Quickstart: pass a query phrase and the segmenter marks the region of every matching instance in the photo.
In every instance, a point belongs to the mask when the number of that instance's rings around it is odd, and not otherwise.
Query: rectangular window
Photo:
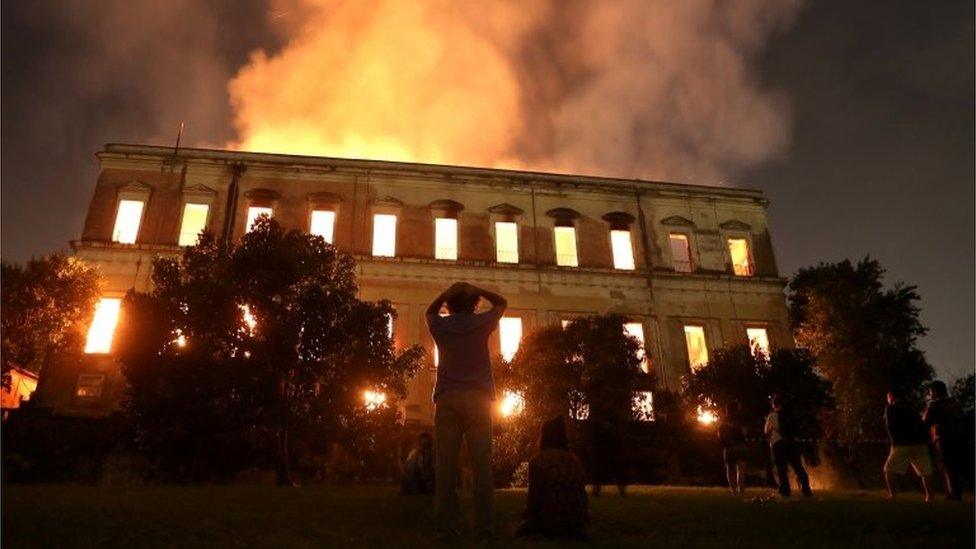
[[[112,241],[125,244],[132,244],[136,242],[138,232],[144,207],[144,202],[139,200],[120,200],[112,236]]]
[[[749,247],[747,239],[743,238],[728,238],[728,245],[734,274],[738,276],[752,276],[753,270],[750,258]]]
[[[439,260],[457,260],[458,256],[458,228],[457,219],[449,218],[435,218],[435,258]]]
[[[100,398],[103,393],[105,374],[81,374],[78,378],[76,390],[76,396],[83,398]]]
[[[187,203],[184,208],[178,244],[181,246],[192,246],[197,244],[201,232],[205,229],[208,215],[209,206],[206,204],[201,204]]]
[[[396,243],[396,234],[397,216],[390,214],[375,214],[373,221],[373,256],[380,257],[395,257]]]
[[[496,253],[497,261],[501,263],[519,263],[518,242],[518,225],[514,222],[496,222],[495,226],[496,240]]]
[[[578,263],[576,237],[576,232],[574,227],[558,226],[554,228],[556,256],[557,266],[577,267]]]
[[[273,209],[270,207],[263,207],[253,206],[248,208],[246,223],[246,232],[251,232],[258,217],[262,215],[266,215],[269,217],[273,217]]]
[[[85,353],[94,354],[111,352],[112,342],[118,321],[121,303],[121,298],[101,298],[96,305],[94,315],[87,334]]]
[[[637,421],[645,422],[654,421],[653,395],[651,391],[634,391],[632,398],[632,409],[634,417]]]
[[[767,330],[764,328],[747,328],[746,332],[750,347],[754,355],[762,355],[768,357],[770,353],[770,344]]]
[[[501,317],[499,324],[500,350],[502,356],[506,361],[510,361],[517,353],[522,335],[522,319],[519,317]]]
[[[630,322],[624,324],[623,329],[625,334],[638,340],[640,346],[637,352],[637,356],[641,362],[641,370],[646,373],[649,371],[649,367],[645,349],[645,339],[644,335],[643,324],[639,322]]]
[[[634,255],[631,237],[631,232],[628,230],[611,230],[611,239],[614,268],[620,270],[634,270],[635,266]]]
[[[688,357],[690,367],[693,371],[707,365],[709,359],[705,336],[704,328],[700,326],[686,325],[684,328]]]
[[[669,238],[673,264],[673,267],[676,272],[692,272],[692,267],[689,240],[687,235],[679,233],[670,233]]]
[[[333,244],[335,219],[335,212],[327,210],[314,210],[311,214],[309,233],[313,235],[320,236],[329,244]]]

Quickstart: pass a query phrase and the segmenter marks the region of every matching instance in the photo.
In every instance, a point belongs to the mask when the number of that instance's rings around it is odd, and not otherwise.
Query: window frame
[[[724,232],[722,236],[725,246],[725,252],[732,275],[736,277],[747,278],[756,276],[756,266],[753,251],[753,242],[750,234],[735,232]],[[735,265],[732,253],[730,240],[741,240],[745,242],[747,250],[747,257],[749,264],[749,274],[739,274],[735,272]]]
[[[397,212],[377,211],[373,211],[371,218],[371,247],[370,252],[373,259],[379,258],[392,259],[397,257],[397,250],[398,228],[400,217]],[[377,217],[392,217],[394,221],[392,226],[393,236],[391,244],[392,248],[390,254],[377,253]]]
[[[446,215],[436,215],[434,218],[434,259],[438,261],[453,262],[457,262],[460,257],[460,245],[461,241],[460,234],[460,224],[459,220],[456,216]],[[438,257],[439,250],[441,249],[438,245],[438,225],[441,220],[453,221],[454,231],[454,240],[453,257]]]
[[[492,221],[491,229],[494,242],[495,254],[495,263],[510,265],[516,265],[520,264],[521,258],[521,240],[520,235],[521,225],[519,221],[515,219],[501,219]],[[509,224],[514,225],[515,248],[514,252],[515,261],[503,261],[501,258],[501,253],[499,246],[498,228],[499,224]]]
[[[336,208],[332,207],[321,207],[313,206],[309,208],[308,219],[308,234],[321,236],[329,245],[335,245],[335,240],[338,217],[338,212]],[[315,214],[320,212],[323,213],[331,213],[332,215],[330,231],[331,233],[330,238],[326,238],[326,235],[315,233],[312,231]]]
[[[80,373],[76,380],[74,394],[74,398],[85,401],[94,401],[102,398],[105,394],[105,388],[107,380],[107,375],[103,373]],[[97,388],[97,394],[79,394],[83,388],[93,388]],[[90,383],[82,384],[82,378],[93,379],[97,379],[99,383]]]
[[[557,222],[553,227],[552,233],[553,237],[553,248],[556,266],[562,268],[579,268],[580,264],[577,227],[571,223],[561,223]],[[570,229],[572,232],[573,256],[572,254],[573,264],[560,264],[559,239],[556,232],[560,229]]]
[[[667,234],[668,246],[672,270],[677,273],[690,274],[695,272],[696,264],[693,254],[692,247],[692,236],[688,231],[674,230],[668,230]],[[688,259],[688,270],[678,270],[676,260],[674,256],[674,250],[672,244],[672,236],[684,237]]]
[[[181,247],[186,247],[193,246],[199,243],[199,233],[208,230],[211,218],[211,204],[206,201],[184,199],[181,214],[177,239],[177,245]],[[206,207],[206,212],[203,225],[200,231],[196,232],[197,240],[192,244],[183,244],[182,241],[184,233],[184,223],[186,219],[186,214],[187,208],[192,205]]]
[[[636,261],[637,256],[636,249],[634,244],[633,231],[630,227],[620,228],[622,227],[610,227],[607,234],[610,241],[611,261],[614,270],[623,271],[635,271],[637,266]],[[620,232],[628,234],[630,257],[630,267],[621,267],[617,265],[616,250],[613,237],[613,232]]]
[[[682,322],[682,338],[684,342],[685,353],[684,354],[689,371],[694,372],[701,368],[705,367],[711,359],[711,350],[708,343],[709,339],[707,325],[703,322],[688,321],[690,322]],[[691,350],[688,344],[688,328],[697,328],[701,330],[703,347],[705,352],[705,362],[697,365],[692,363]]]

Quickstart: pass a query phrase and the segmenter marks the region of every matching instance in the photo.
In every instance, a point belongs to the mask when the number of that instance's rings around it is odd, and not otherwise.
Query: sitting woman
[[[434,467],[433,444],[431,434],[424,432],[419,435],[417,445],[409,454],[404,465],[404,472],[401,489],[401,493],[405,495],[424,494],[433,494],[435,476]]]
[[[585,473],[582,463],[578,457],[567,449],[568,443],[563,417],[559,416],[543,425],[539,442],[540,450],[529,462],[529,485],[527,509],[523,516],[524,520],[516,533],[521,536],[538,534],[549,537],[582,538],[589,519],[587,497],[585,489]]]

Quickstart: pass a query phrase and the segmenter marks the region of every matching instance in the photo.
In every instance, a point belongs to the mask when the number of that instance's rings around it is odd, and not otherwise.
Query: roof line
[[[462,175],[516,179],[526,179],[547,180],[553,182],[578,182],[582,180],[592,183],[608,183],[613,184],[634,183],[673,188],[677,190],[697,189],[732,194],[763,195],[760,189],[659,181],[635,178],[631,179],[586,175],[574,175],[558,173],[412,162],[330,157],[201,148],[181,147],[177,150],[167,146],[120,143],[107,143],[102,153],[137,154],[229,161],[249,161],[276,164],[301,164],[311,166],[324,166],[366,169],[383,169],[436,172],[447,175]]]

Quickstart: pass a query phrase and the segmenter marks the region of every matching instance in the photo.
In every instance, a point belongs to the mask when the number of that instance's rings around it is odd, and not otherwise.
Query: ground
[[[400,497],[392,487],[323,487],[279,488],[267,486],[172,487],[7,486],[3,488],[3,547],[42,547],[239,546],[280,547],[385,546],[411,547],[427,546],[435,540],[428,497]],[[886,502],[880,492],[821,492],[812,500],[765,501],[737,498],[719,489],[650,487],[633,487],[624,499],[611,490],[592,500],[590,543],[609,546],[826,546],[893,547],[926,545],[937,547],[974,547],[974,501],[922,503],[916,493],[906,493],[896,502]],[[526,498],[523,490],[497,491],[496,509],[501,547],[518,545],[510,533]],[[522,543],[538,548],[549,545],[540,539]],[[756,489],[750,496],[767,495],[768,491]]]

